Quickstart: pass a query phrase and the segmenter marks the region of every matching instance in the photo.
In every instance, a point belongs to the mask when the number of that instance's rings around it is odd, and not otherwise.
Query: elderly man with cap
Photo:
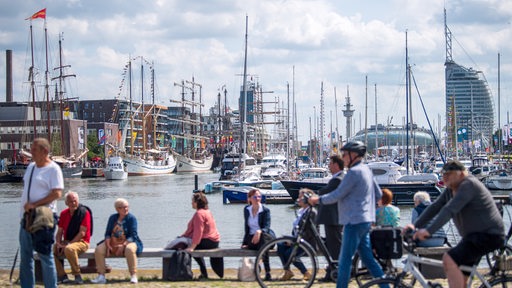
[[[429,237],[452,218],[462,239],[458,244],[443,255],[443,265],[450,287],[465,287],[469,275],[459,269],[460,265],[472,266],[477,263],[483,255],[501,247],[505,244],[504,229],[504,224],[500,213],[491,194],[480,181],[468,173],[464,166],[458,161],[449,161],[444,165],[442,170],[443,180],[447,188],[420,216],[413,225],[409,224],[403,229],[419,228],[414,235],[414,239],[423,240]]]
[[[375,259],[372,251],[369,234],[372,223],[375,222],[376,208],[377,201],[382,197],[382,191],[375,180],[371,171],[366,165],[361,162],[366,152],[366,147],[361,141],[347,142],[341,149],[342,153],[342,161],[349,170],[337,188],[333,191],[320,197],[314,196],[309,199],[309,203],[313,205],[319,204],[322,205],[337,203],[338,207],[338,224],[344,225],[342,239],[342,245],[338,263],[339,264],[338,271],[337,287],[346,288],[350,280],[350,274],[352,258],[357,249],[363,262],[374,278],[384,276],[382,269]]]

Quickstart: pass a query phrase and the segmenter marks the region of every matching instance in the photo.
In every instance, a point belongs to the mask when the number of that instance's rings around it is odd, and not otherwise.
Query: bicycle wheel
[[[487,263],[489,266],[491,273],[492,274],[496,272],[496,267],[494,267],[496,260],[500,253],[500,250],[498,249],[486,254],[486,259]],[[511,256],[512,254],[512,246],[506,244],[504,250],[505,248],[504,252],[506,256]]]
[[[352,260],[351,276],[357,283],[359,287],[370,280],[374,279],[370,274],[367,268],[363,263],[358,253],[356,252]],[[382,268],[385,275],[392,276],[396,275],[397,269],[393,265],[392,260],[386,260],[375,258],[377,262]],[[415,282],[412,282],[413,286]]]
[[[368,282],[359,287],[364,288],[375,288],[373,287],[385,288],[389,287],[390,288],[409,288],[410,286],[396,279],[391,278],[385,279],[387,278],[378,278],[380,279],[375,279]]]
[[[506,275],[502,275],[491,279],[488,281],[491,288],[492,287],[501,288],[505,288],[512,287],[512,276]],[[479,288],[483,288],[487,287],[486,284],[482,284]]]
[[[254,269],[257,281],[261,287],[310,287],[314,282],[317,271],[317,261],[315,252],[311,245],[304,241],[297,243],[295,238],[286,236],[274,240],[267,243],[260,249],[256,258]],[[285,252],[290,258],[288,272],[285,273],[280,257],[276,257],[278,248],[280,252]],[[304,275],[292,262],[300,259],[307,271]],[[265,255],[269,255],[268,259],[270,278],[268,278],[264,263]]]

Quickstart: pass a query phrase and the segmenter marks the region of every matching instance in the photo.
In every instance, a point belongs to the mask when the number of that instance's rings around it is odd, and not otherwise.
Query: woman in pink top
[[[213,249],[219,247],[220,239],[220,235],[217,229],[215,221],[211,212],[208,208],[208,201],[204,193],[198,192],[193,194],[192,199],[192,207],[197,210],[187,225],[187,230],[180,236],[192,239],[191,243],[186,250],[187,252],[191,252],[197,249]],[[210,258],[210,264],[215,273],[222,279],[224,272],[224,267],[223,258]],[[208,275],[203,257],[193,257],[200,267],[201,276],[200,274],[199,279],[207,279]]]

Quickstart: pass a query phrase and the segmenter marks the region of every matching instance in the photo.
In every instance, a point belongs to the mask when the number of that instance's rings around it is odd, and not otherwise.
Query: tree
[[[100,157],[104,159],[104,155],[103,146],[99,145],[98,143],[98,139],[96,134],[89,134],[91,135],[87,135],[87,147],[89,150],[87,155],[89,160],[97,156]]]

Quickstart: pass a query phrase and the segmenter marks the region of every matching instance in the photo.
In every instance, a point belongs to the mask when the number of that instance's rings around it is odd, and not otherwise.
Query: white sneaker
[[[130,282],[134,284],[138,283],[137,275],[135,274],[131,276],[131,278]]]
[[[107,281],[104,275],[98,275],[95,279],[91,280],[92,283],[97,284],[106,284]]]

